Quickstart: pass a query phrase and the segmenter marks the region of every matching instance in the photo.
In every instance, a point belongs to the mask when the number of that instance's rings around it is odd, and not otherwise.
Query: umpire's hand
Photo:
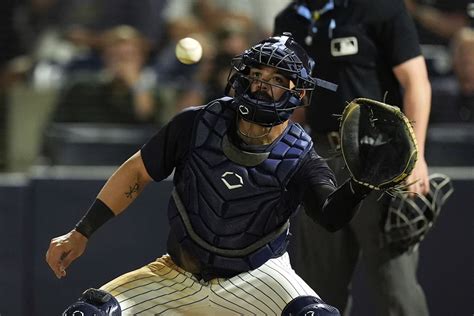
[[[418,159],[412,172],[405,181],[406,183],[411,184],[407,189],[408,193],[408,196],[412,198],[416,195],[427,195],[430,189],[430,185],[428,167],[425,158],[422,156],[418,158]]]
[[[66,276],[66,270],[71,263],[83,253],[86,247],[88,239],[77,231],[74,230],[64,235],[52,239],[50,243],[49,248],[46,254],[46,261],[55,274],[58,279]]]

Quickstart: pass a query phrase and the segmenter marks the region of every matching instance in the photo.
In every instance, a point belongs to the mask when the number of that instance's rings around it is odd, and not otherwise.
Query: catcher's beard
[[[239,136],[246,144],[251,145],[269,145],[282,134],[289,124],[287,120],[280,124],[271,126],[263,126],[250,122],[246,121],[241,118],[241,121],[237,121],[237,132]]]

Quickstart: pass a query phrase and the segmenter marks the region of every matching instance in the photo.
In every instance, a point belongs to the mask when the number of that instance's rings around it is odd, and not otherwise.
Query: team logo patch
[[[352,36],[353,37],[336,38],[331,41],[331,55],[335,57],[342,56],[353,55],[358,53],[358,43],[357,38]]]
[[[224,172],[226,173],[222,174],[221,179],[228,189],[231,190],[243,187],[243,180],[241,176],[234,172]]]

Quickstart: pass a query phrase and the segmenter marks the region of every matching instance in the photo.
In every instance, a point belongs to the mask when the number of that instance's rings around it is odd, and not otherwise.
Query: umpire
[[[337,93],[321,89],[315,91],[311,106],[307,108],[306,115],[318,153],[324,157],[332,157],[339,146],[338,118],[347,102],[357,97],[367,97],[400,107],[413,123],[419,148],[418,160],[412,175],[406,180],[412,193],[426,194],[429,188],[427,165],[424,156],[424,146],[431,101],[431,90],[424,59],[421,55],[415,27],[406,10],[402,0],[382,0],[378,1],[358,0],[302,0],[292,2],[276,17],[274,34],[280,34],[288,30],[316,61],[314,71],[321,77],[338,84],[339,88]],[[365,267],[377,315],[429,315],[424,293],[416,279],[418,251],[396,252],[380,243],[380,223],[387,206],[377,201],[378,195],[375,191],[363,202],[357,215],[346,228],[335,233],[329,233],[321,229],[315,229],[315,224],[300,214],[297,225],[293,225],[294,238],[291,259],[297,273],[328,302],[349,315],[351,306],[350,285],[355,267],[360,258]],[[341,183],[348,177],[343,167],[342,158],[330,159],[329,164]]]

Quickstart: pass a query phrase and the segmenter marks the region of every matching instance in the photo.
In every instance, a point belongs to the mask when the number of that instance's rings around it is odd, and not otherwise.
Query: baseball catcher
[[[311,139],[300,125],[291,122],[289,118],[294,109],[304,105],[304,98],[309,96],[319,81],[311,76],[313,62],[288,33],[278,37],[271,37],[251,47],[233,59],[228,84],[229,96],[215,100],[206,105],[192,108],[180,113],[111,176],[86,214],[69,233],[52,239],[45,259],[58,278],[66,277],[66,268],[83,253],[92,234],[106,222],[126,209],[149,182],[165,180],[174,169],[174,188],[168,204],[169,235],[167,245],[167,254],[137,270],[122,275],[103,286],[98,294],[109,293],[116,301],[105,295],[99,299],[81,298],[101,316],[103,300],[111,304],[118,301],[123,315],[151,314],[228,315],[305,315],[338,316],[338,310],[328,305],[292,270],[286,250],[290,237],[289,231],[290,219],[303,203],[307,213],[329,231],[336,231],[348,223],[354,215],[361,200],[375,187],[387,188],[401,181],[402,177],[379,183],[376,174],[385,170],[384,142],[392,143],[392,134],[382,136],[380,140],[368,130],[363,134],[376,139],[372,141],[354,134],[374,117],[359,115],[362,120],[348,119],[342,123],[343,129],[362,142],[359,152],[344,153],[358,158],[347,161],[354,177],[337,187],[333,172],[316,152]],[[393,170],[403,170],[404,176],[410,170],[393,161]],[[67,310],[71,315],[82,306],[82,302]],[[372,166],[364,165],[369,153]],[[382,124],[374,123],[381,130]]]

